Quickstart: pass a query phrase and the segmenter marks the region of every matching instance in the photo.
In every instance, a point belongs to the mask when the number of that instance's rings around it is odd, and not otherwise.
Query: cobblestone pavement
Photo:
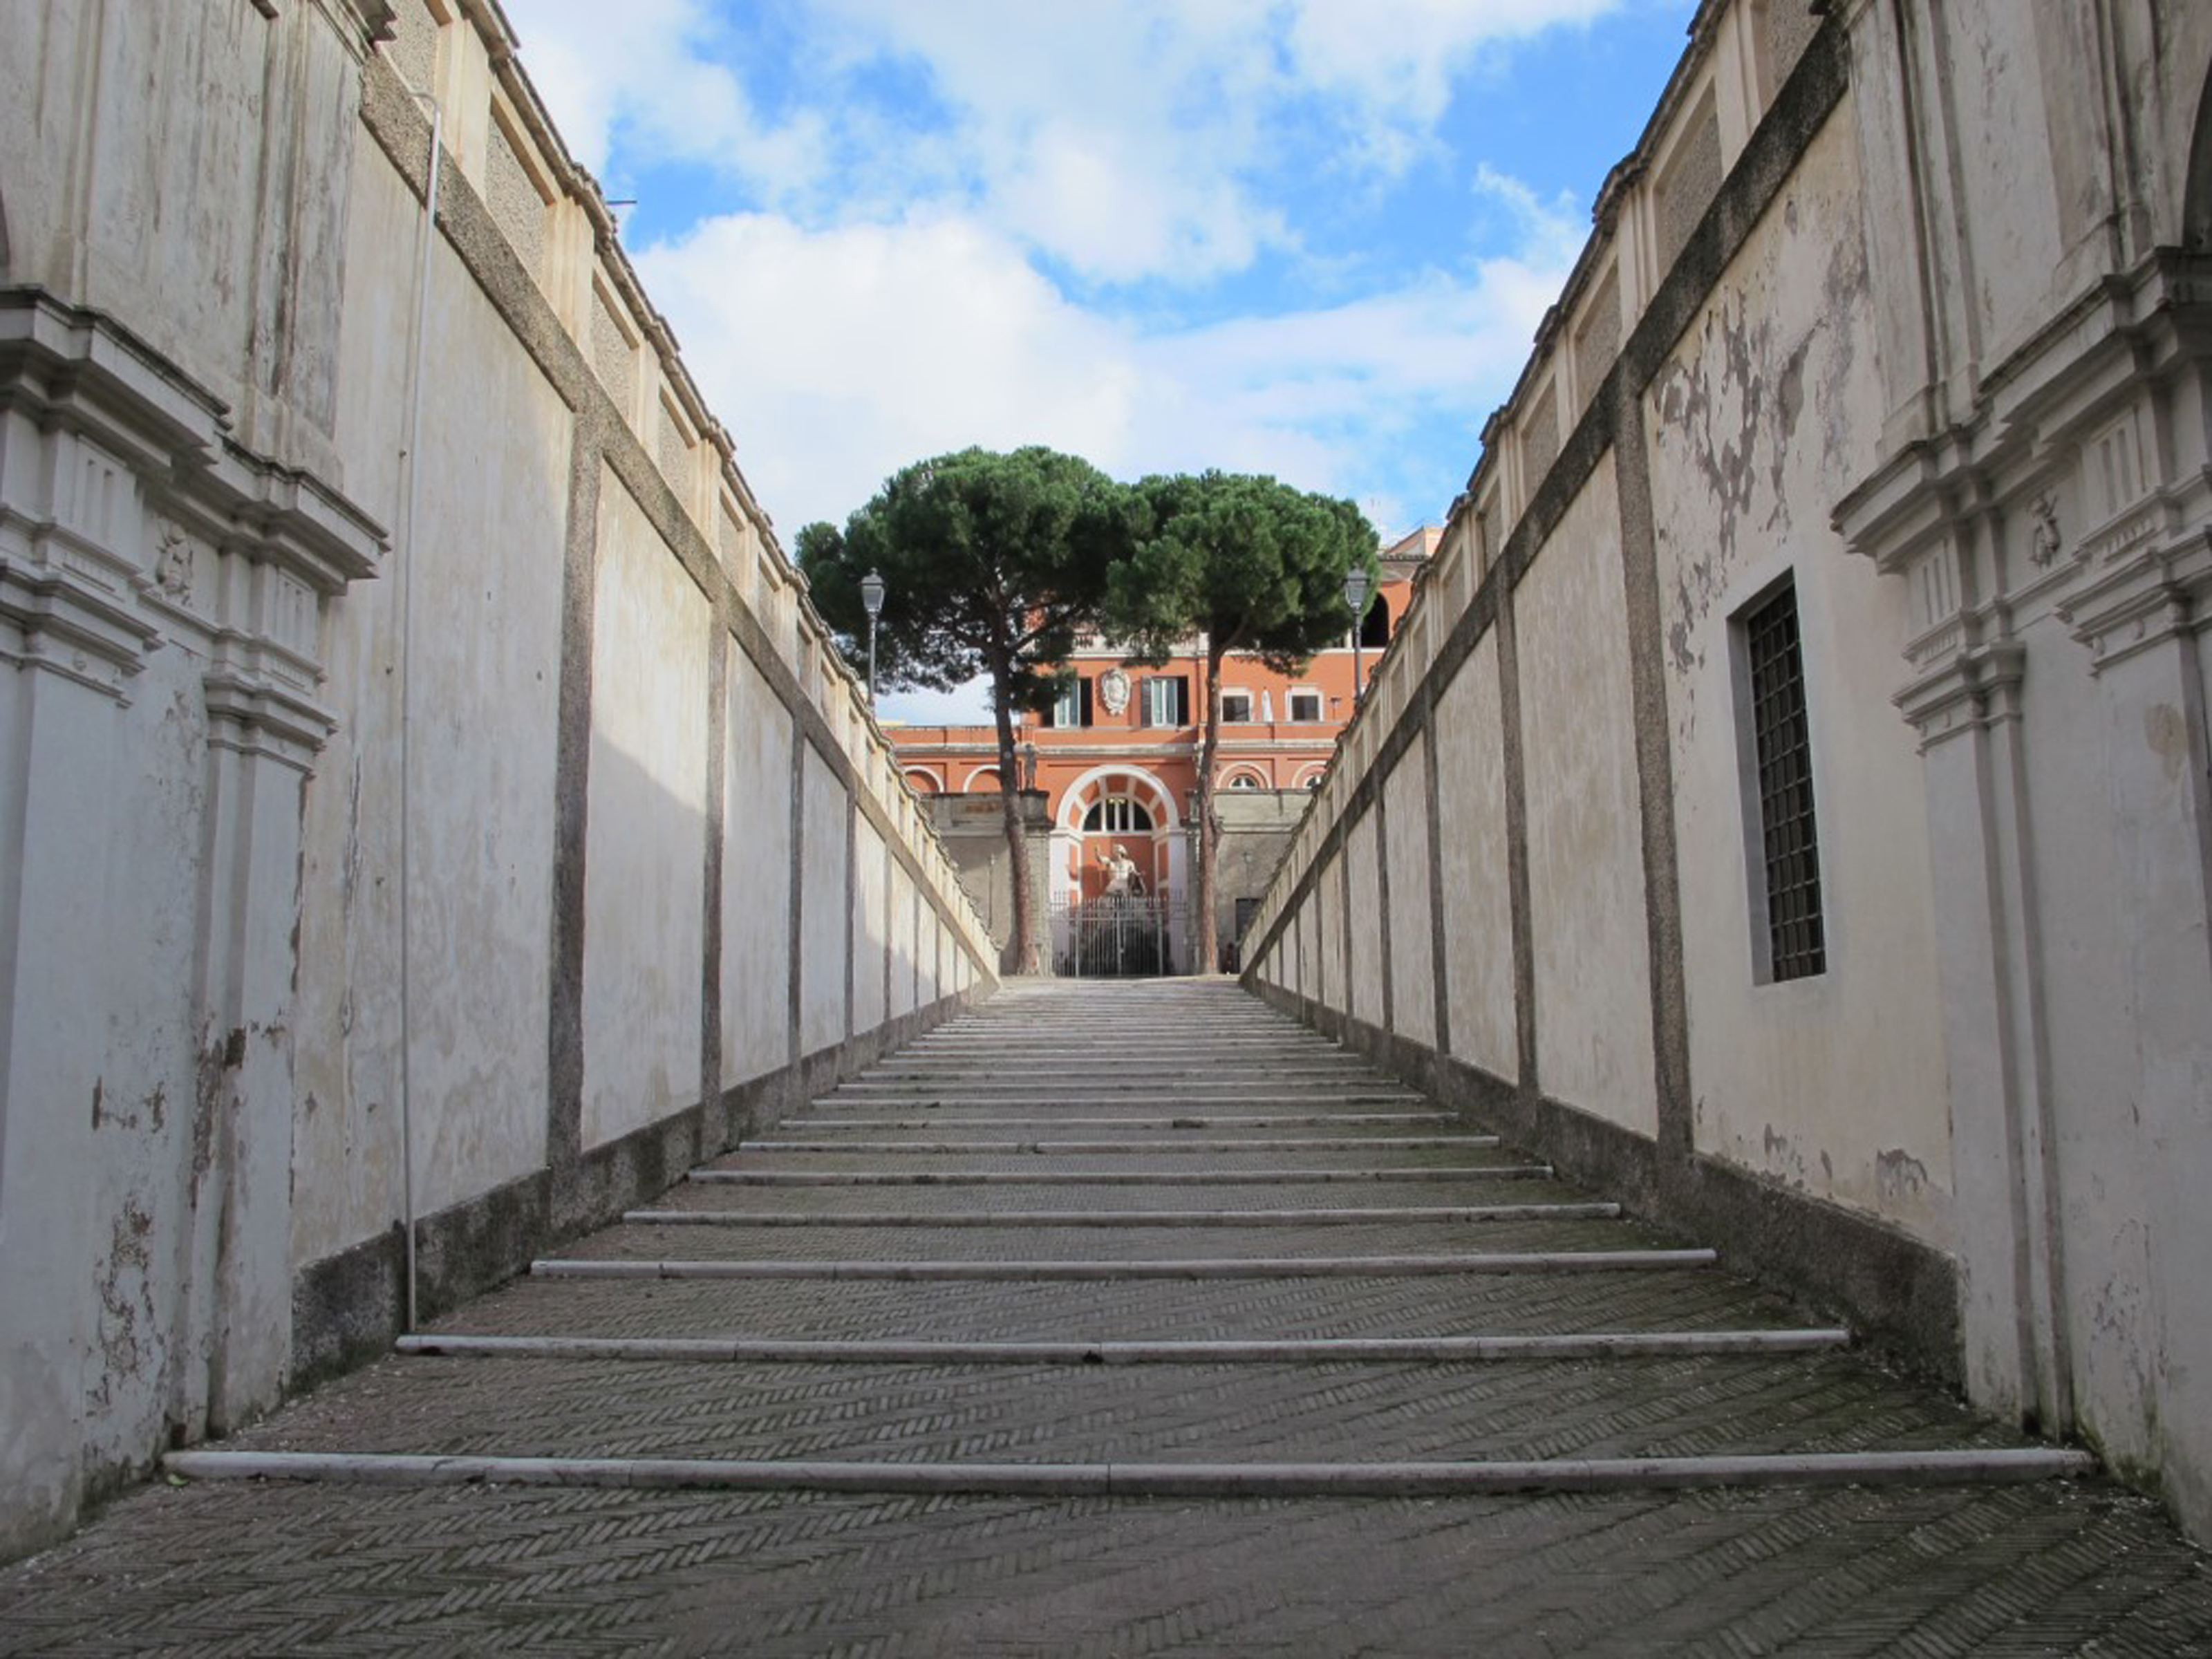
[[[127,1495],[66,1545],[0,1572],[0,1654],[1519,1655],[1702,1653],[2212,1655],[2212,1573],[2153,1504],[2099,1478],[2002,1483],[1970,1472],[1897,1484],[1680,1485],[1716,1456],[2001,1451],[2018,1438],[1850,1350],[1815,1320],[1680,1252],[1686,1242],[1617,1214],[1498,1146],[1218,982],[1014,988],[761,1138],[838,1150],[742,1149],[703,1175],[816,1177],[803,1186],[694,1179],[630,1221],[560,1250],[555,1264],[442,1320],[419,1346],[529,1338],[515,1351],[401,1352],[316,1392],[223,1448],[342,1459],[325,1483],[197,1478]],[[1666,1459],[1663,1490],[1606,1479],[1589,1490],[1335,1497],[1329,1471],[1564,1464],[1586,1459]],[[1221,1472],[1307,1470],[1310,1486],[1282,1497],[1085,1496],[1075,1476],[1130,1465]],[[627,1486],[528,1485],[581,1464],[502,1465],[494,1484],[428,1484],[392,1456],[590,1460]],[[988,1466],[1071,1474],[1065,1492],[868,1490]],[[795,1490],[672,1487],[662,1458],[776,1480]],[[803,1490],[824,1460],[861,1470],[859,1490]],[[1437,1352],[1328,1346],[1422,1339]],[[1522,1340],[1477,1357],[1469,1338]]]

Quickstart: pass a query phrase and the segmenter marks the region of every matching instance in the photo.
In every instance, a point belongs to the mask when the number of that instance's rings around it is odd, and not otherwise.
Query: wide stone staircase
[[[2076,1651],[2009,1643],[2055,1627],[2109,1653],[2184,1653],[2212,1647],[2212,1588],[2150,1506],[2094,1477],[2081,1453],[2030,1443],[1854,1352],[1850,1335],[1724,1272],[1710,1252],[1637,1220],[1220,981],[1014,984],[689,1177],[671,1193],[229,1443],[167,1460],[184,1490],[135,1500],[77,1562],[123,1559],[161,1599],[112,1603],[100,1646],[58,1639],[89,1580],[57,1579],[46,1602],[0,1579],[0,1607],[45,1608],[45,1651],[143,1650],[114,1632],[251,1628],[319,1651],[1231,1653]],[[199,1544],[243,1568],[148,1569]]]
[[[1632,1219],[1223,982],[1018,983],[703,1170],[659,1203],[534,1267],[526,1279],[402,1342],[406,1393],[374,1424],[311,1405],[234,1447],[172,1459],[180,1473],[933,1492],[1233,1495],[1421,1494],[1755,1482],[2008,1480],[2081,1473],[2081,1454],[2027,1445],[1854,1355],[1849,1339],[1717,1269],[1713,1254]]]

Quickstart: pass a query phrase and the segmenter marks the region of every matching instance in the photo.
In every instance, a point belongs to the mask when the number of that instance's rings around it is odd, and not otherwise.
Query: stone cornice
[[[320,683],[319,604],[378,569],[385,539],[377,524],[319,478],[258,456],[234,438],[224,404],[103,313],[65,305],[35,289],[0,291],[0,416],[15,428],[0,462],[0,658],[58,673],[122,700],[128,681],[166,641],[208,662],[204,680],[213,743],[274,757],[304,771],[334,725],[313,696]]]

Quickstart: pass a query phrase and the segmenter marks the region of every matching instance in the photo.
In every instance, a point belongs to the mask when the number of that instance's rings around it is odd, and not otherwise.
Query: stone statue
[[[1113,898],[1127,898],[1142,891],[1142,881],[1135,864],[1122,844],[1115,843],[1103,862],[1107,878],[1103,896]]]

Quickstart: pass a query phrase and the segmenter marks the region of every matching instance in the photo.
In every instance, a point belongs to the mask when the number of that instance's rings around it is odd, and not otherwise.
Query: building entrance
[[[1086,978],[1152,976],[1175,973],[1170,941],[1170,902],[1165,895],[1121,891],[1085,898],[1072,896],[1054,904],[1051,917],[1053,939],[1060,945],[1054,967],[1060,976]]]

